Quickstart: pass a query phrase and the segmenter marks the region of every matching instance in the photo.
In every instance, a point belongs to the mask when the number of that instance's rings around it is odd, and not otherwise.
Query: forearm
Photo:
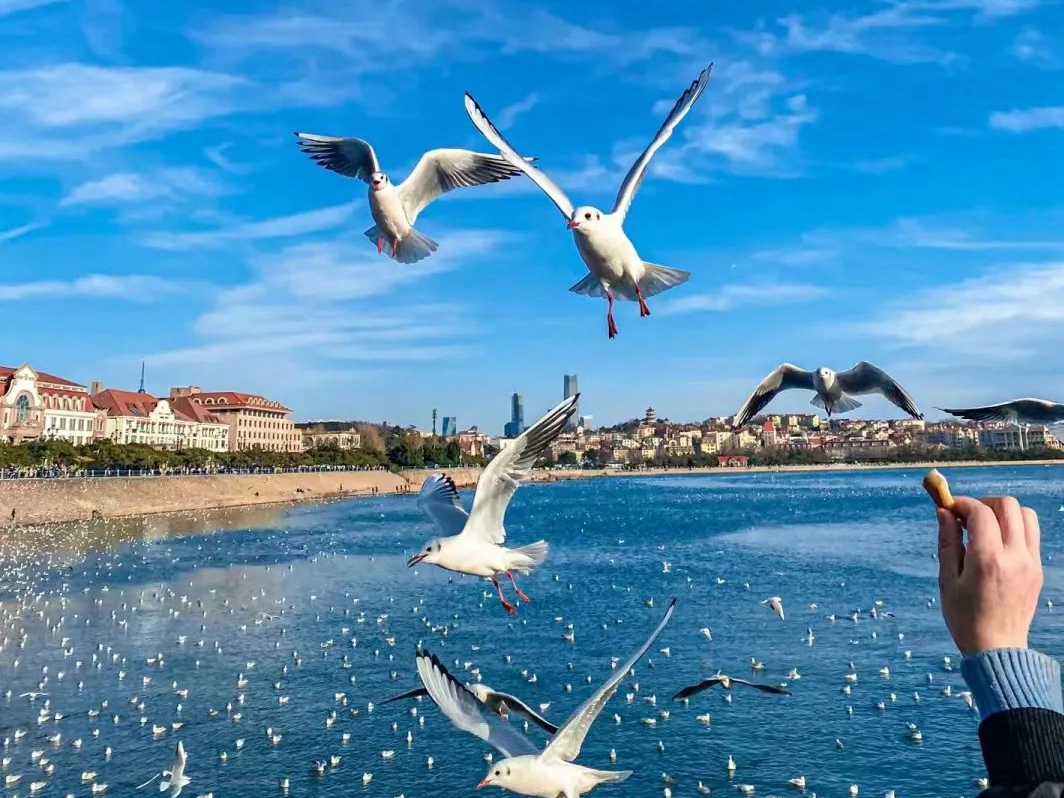
[[[962,673],[971,690],[982,719],[979,735],[991,787],[1032,786],[1041,782],[1064,782],[1064,699],[1062,695],[1059,664],[1048,656],[1026,649],[997,649],[966,657],[962,664]]]

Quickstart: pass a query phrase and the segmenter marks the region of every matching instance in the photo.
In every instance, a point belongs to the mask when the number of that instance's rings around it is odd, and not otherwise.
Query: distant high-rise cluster
[[[523,399],[522,395],[518,393],[513,393],[511,400],[511,420],[507,422],[504,428],[505,437],[514,438],[522,434],[525,428],[524,423],[524,416]]]
[[[452,416],[444,416],[442,419],[442,430],[441,432],[442,436],[447,437],[457,434],[457,426],[456,417]]]
[[[568,399],[579,393],[578,382],[578,376],[575,374],[565,374],[563,380],[563,399]],[[565,428],[570,430],[576,428],[579,415],[579,404],[567,423]]]

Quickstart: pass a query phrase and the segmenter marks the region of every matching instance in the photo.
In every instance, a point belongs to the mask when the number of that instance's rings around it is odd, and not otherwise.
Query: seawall
[[[0,480],[0,527],[85,520],[95,517],[121,517],[239,507],[247,507],[377,494],[416,493],[432,471],[405,471],[397,474],[385,471],[355,471],[241,475],[19,480]],[[597,477],[664,475],[750,474],[755,473],[873,470],[925,470],[934,466],[943,469],[1034,466],[1064,468],[1064,461],[1036,461],[923,463],[879,465],[823,465],[735,468],[649,469],[635,472],[570,470],[533,472],[533,481],[551,481]],[[460,488],[474,488],[482,472],[479,468],[446,470]]]

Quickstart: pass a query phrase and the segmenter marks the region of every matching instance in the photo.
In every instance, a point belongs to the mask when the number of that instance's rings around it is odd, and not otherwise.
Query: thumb
[[[953,513],[943,509],[938,509],[936,513],[939,525],[938,542],[939,576],[940,588],[953,584],[959,576],[963,568],[965,552],[960,522]]]

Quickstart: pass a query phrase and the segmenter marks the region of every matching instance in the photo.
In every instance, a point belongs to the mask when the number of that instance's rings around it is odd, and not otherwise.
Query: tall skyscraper
[[[576,374],[566,374],[563,379],[563,399],[568,399],[579,392],[578,383],[578,378]],[[579,415],[579,407],[578,403],[575,412],[570,417],[565,428],[570,430],[575,429]]]
[[[457,428],[456,417],[450,416],[443,416],[442,421],[442,436],[447,437],[457,434]]]
[[[506,437],[510,438],[514,438],[520,435],[525,429],[524,424],[523,399],[519,393],[513,393],[511,400],[511,420],[505,425],[504,430]]]

